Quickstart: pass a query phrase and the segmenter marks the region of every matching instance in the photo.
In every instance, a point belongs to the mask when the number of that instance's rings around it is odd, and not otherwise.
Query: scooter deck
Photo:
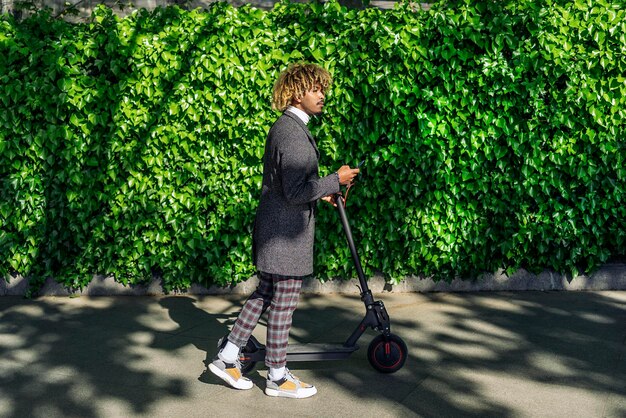
[[[312,361],[345,359],[358,349],[358,345],[347,347],[340,344],[289,344],[287,352],[287,359],[293,361]]]

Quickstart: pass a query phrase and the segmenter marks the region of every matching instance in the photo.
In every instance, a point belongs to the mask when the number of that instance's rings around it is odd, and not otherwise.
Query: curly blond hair
[[[315,86],[319,86],[324,93],[332,82],[332,78],[330,74],[327,70],[316,64],[302,63],[297,63],[291,65],[279,75],[279,77],[274,86],[273,94],[272,107],[274,110],[283,111],[290,105],[294,99],[304,97],[306,92],[312,90]]]

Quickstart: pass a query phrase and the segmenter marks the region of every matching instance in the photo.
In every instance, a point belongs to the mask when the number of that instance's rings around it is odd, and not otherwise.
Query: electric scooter
[[[365,307],[365,316],[345,342],[336,344],[289,344],[287,352],[287,362],[308,361],[339,360],[348,357],[359,348],[356,343],[369,327],[380,333],[369,344],[367,356],[369,362],[373,368],[382,373],[394,373],[403,367],[407,357],[407,347],[404,341],[398,336],[391,333],[390,326],[390,319],[382,301],[374,300],[372,293],[368,286],[354,242],[346,213],[344,197],[339,193],[334,195],[336,204],[360,284],[360,295]],[[240,359],[243,374],[247,374],[253,370],[257,362],[263,362],[266,354],[265,346],[258,341],[255,337],[251,336],[247,344],[241,348]],[[226,336],[217,343],[220,348],[226,343]]]

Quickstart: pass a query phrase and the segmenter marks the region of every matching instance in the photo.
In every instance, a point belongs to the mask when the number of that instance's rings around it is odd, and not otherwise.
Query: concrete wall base
[[[581,275],[570,280],[564,275],[548,271],[537,274],[530,273],[525,270],[520,270],[509,276],[500,271],[493,274],[486,274],[473,279],[456,279],[449,281],[434,281],[430,278],[418,277],[409,277],[397,284],[388,283],[379,275],[369,278],[368,283],[373,293],[396,292],[467,292],[490,291],[573,291],[626,290],[626,263],[608,263],[589,276]],[[93,296],[126,295],[130,296],[161,295],[165,293],[160,279],[156,278],[146,285],[137,285],[127,286],[115,281],[113,277],[95,276],[87,287],[79,291],[73,291],[51,279],[47,280],[38,294],[48,296]],[[316,279],[307,279],[303,285],[302,294],[319,294],[332,293],[359,294],[358,280],[331,280],[322,283]],[[216,295],[225,294],[246,295],[252,293],[258,283],[257,277],[253,276],[248,280],[233,286],[222,287],[212,286],[208,288],[195,284],[185,291],[173,293],[199,295]],[[28,279],[20,276],[12,277],[0,281],[0,296],[24,296],[28,289]]]

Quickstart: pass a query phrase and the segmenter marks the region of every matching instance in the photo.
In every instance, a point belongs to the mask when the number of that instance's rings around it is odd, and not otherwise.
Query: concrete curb
[[[608,263],[589,276],[581,275],[570,280],[564,275],[548,271],[536,275],[522,269],[507,277],[502,271],[467,280],[455,279],[449,282],[443,281],[436,282],[429,278],[411,276],[396,284],[387,283],[382,276],[375,276],[369,279],[368,283],[373,293],[438,292],[518,291],[573,291],[626,290],[626,263]],[[80,291],[73,291],[56,282],[52,279],[48,279],[39,293],[42,296],[145,296],[165,294],[160,278],[155,279],[147,285],[139,285],[127,286],[115,281],[113,277],[95,276],[88,286]],[[330,280],[322,283],[315,278],[304,281],[302,294],[323,294],[332,293],[359,294],[358,280]],[[242,295],[249,294],[257,287],[258,278],[254,276],[248,280],[234,286],[224,287],[212,286],[208,288],[195,284],[186,291],[173,293],[196,295],[216,295],[227,294]],[[28,279],[20,276],[0,281],[0,296],[24,296],[28,289]]]

